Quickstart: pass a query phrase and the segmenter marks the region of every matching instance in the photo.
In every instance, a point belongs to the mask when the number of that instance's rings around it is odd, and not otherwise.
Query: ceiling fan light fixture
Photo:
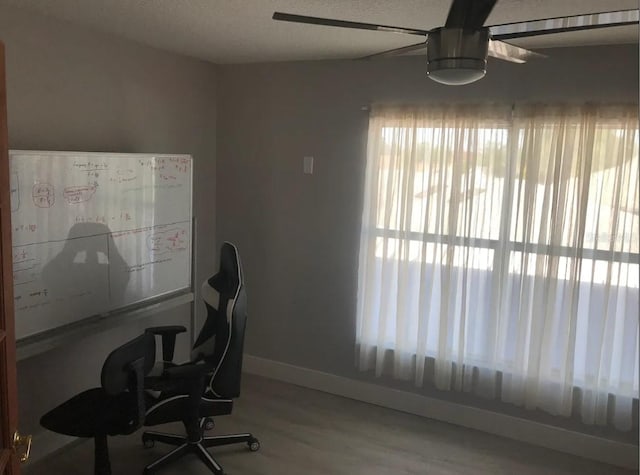
[[[274,12],[272,19],[297,23],[373,31],[391,32],[426,37],[427,41],[391,49],[359,58],[364,59],[393,56],[427,48],[427,76],[440,83],[450,85],[462,85],[472,83],[485,76],[488,55],[498,59],[515,63],[523,63],[533,58],[546,56],[503,41],[542,35],[639,24],[640,10],[636,8],[623,10],[584,14],[486,26],[485,24],[498,0],[450,0],[451,5],[444,27],[428,30],[333,19],[278,12]]]
[[[439,83],[447,85],[465,85],[477,81],[485,76],[486,70],[486,61],[473,60],[469,59],[448,59],[446,60],[438,60],[430,62],[427,67],[427,74],[429,78]]]
[[[489,40],[489,32],[487,28],[483,28],[475,30],[467,30],[460,28],[439,28],[429,33],[427,41],[427,76],[437,82],[448,85],[462,85],[472,83],[484,77],[486,70]]]

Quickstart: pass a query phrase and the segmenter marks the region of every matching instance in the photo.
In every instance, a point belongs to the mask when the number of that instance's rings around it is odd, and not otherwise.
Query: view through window
[[[559,412],[571,411],[570,394],[574,386],[593,392],[597,399],[613,393],[632,401],[638,393],[638,294],[640,277],[637,108],[533,106],[514,109],[510,107],[380,108],[372,113],[369,135],[367,172],[360,255],[357,335],[361,368],[380,370],[391,351],[395,375],[422,384],[425,357],[436,360],[435,382],[442,389],[461,389],[473,384],[469,372],[459,368],[480,368],[508,375],[521,390],[502,388],[503,399]],[[527,386],[542,388],[543,398],[561,401],[527,402]]]

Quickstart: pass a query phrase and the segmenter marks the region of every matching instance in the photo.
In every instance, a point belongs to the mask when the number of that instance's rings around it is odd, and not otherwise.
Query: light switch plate
[[[314,157],[312,156],[305,156],[303,160],[303,170],[304,174],[313,174],[313,169]]]

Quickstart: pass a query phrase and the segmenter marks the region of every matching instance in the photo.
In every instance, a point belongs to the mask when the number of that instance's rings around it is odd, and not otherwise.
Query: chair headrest
[[[224,242],[221,248],[219,272],[208,280],[210,286],[220,291],[228,291],[237,287],[237,285],[242,283],[241,268],[237,248],[231,242]]]
[[[225,241],[221,249],[220,266],[220,271],[232,277],[237,277],[235,278],[240,279],[240,274],[239,258],[237,248],[232,244]]]

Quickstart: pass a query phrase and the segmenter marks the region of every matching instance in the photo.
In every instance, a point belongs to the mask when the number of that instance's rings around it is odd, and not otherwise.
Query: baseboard
[[[360,381],[350,379],[314,370],[249,355],[245,355],[243,365],[244,372],[262,376],[393,409],[470,428],[610,464],[632,469],[638,469],[638,446],[589,435],[486,410],[458,404]]]
[[[24,465],[24,467],[28,467],[57,452],[63,449],[66,449],[87,439],[81,439],[74,437],[65,436],[51,431],[42,431],[37,433],[33,434],[31,453],[29,459]]]

